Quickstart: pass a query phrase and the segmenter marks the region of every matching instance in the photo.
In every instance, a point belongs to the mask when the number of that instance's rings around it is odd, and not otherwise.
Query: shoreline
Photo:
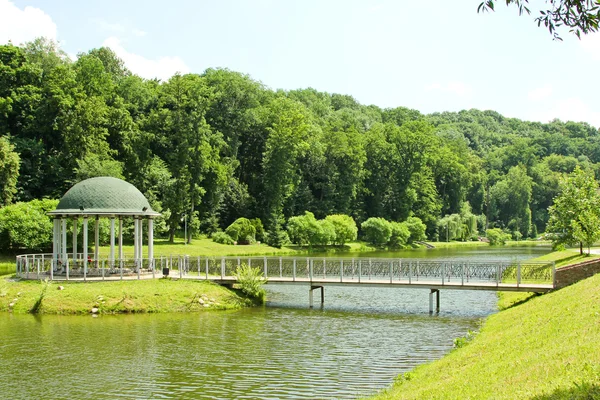
[[[0,312],[7,312],[17,314],[47,314],[68,315],[149,313],[198,312],[217,310],[233,310],[256,305],[254,302],[238,291],[225,288],[211,282],[162,278],[149,280],[99,281],[80,282],[21,280],[14,280],[5,276],[0,278]]]
[[[530,293],[498,293],[498,303],[499,311],[486,318],[478,331],[470,332],[454,340],[455,348],[439,359],[419,366],[406,373],[398,375],[390,387],[368,397],[372,400],[392,399],[447,398],[531,398],[597,398],[584,396],[600,395],[600,387],[592,383],[600,379],[600,370],[594,378],[594,371],[588,371],[586,358],[596,353],[587,349],[581,350],[588,341],[591,347],[600,337],[600,332],[586,332],[591,338],[570,341],[555,333],[559,330],[576,337],[579,331],[571,325],[582,327],[589,325],[590,317],[597,314],[600,309],[598,292],[593,290],[600,282],[600,276],[596,275],[565,288],[541,295]],[[551,253],[533,260],[552,260],[560,267],[576,263],[591,256],[580,256],[578,252],[566,250]],[[556,382],[549,378],[536,380],[527,374],[555,370]],[[517,390],[521,392],[505,391],[505,386],[517,385],[516,381],[525,381]],[[564,362],[570,365],[568,373],[560,369]],[[528,372],[512,372],[515,366]],[[558,347],[560,351],[560,357],[552,357]],[[557,313],[556,309],[564,309],[565,313]],[[581,354],[573,359],[572,353]],[[558,364],[550,368],[549,363]],[[530,388],[532,383],[539,387]],[[589,310],[594,306],[599,310]]]

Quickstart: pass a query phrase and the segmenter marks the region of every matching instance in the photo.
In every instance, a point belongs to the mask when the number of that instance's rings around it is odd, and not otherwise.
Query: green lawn
[[[392,388],[378,395],[375,399],[558,399],[566,398],[581,399],[600,399],[600,352],[598,346],[600,337],[600,274],[561,290],[533,298],[529,301],[489,317],[475,339],[440,360],[418,367],[414,371],[399,377]]]
[[[204,256],[253,255],[275,255],[292,254],[298,251],[296,249],[284,247],[280,249],[269,246],[265,244],[239,245],[226,245],[217,243],[207,238],[195,239],[189,244],[185,244],[183,239],[176,238],[174,243],[170,243],[165,239],[155,239],[154,244],[154,257],[176,255]],[[123,246],[125,255],[133,255],[133,244],[128,244]],[[101,255],[106,256],[109,254],[109,246],[102,246],[100,250]],[[144,242],[143,250],[145,258],[147,255],[147,243]]]
[[[251,303],[230,290],[210,282],[202,281],[161,279],[151,280],[131,280],[104,282],[55,282],[33,281],[16,281],[0,277],[0,311],[10,311],[14,313],[25,313],[34,312],[50,314],[89,314],[94,307],[98,308],[99,313],[140,313],[197,311],[215,309],[233,309],[242,307]]]
[[[16,264],[15,257],[11,255],[0,255],[0,276],[10,274],[12,274],[16,272]]]

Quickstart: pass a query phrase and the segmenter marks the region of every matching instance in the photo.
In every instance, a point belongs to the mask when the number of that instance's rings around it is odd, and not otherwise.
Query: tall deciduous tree
[[[525,167],[521,166],[517,166],[510,169],[507,175],[495,184],[491,189],[491,202],[490,206],[491,210],[490,214],[494,220],[500,222],[503,227],[509,227],[525,236],[530,235],[531,221],[531,212],[530,207],[532,192],[532,180],[527,174]]]
[[[196,209],[204,192],[203,182],[209,172],[219,168],[219,152],[223,142],[221,134],[212,132],[204,117],[212,99],[212,93],[203,78],[197,75],[189,74],[184,76],[176,75],[161,88],[159,108],[152,114],[151,128],[159,138],[160,152],[164,155],[172,177],[171,184],[166,190],[169,195],[165,199],[165,206],[170,209],[169,224],[172,238],[182,216],[186,217],[190,227],[198,226]],[[190,230],[187,240],[192,236],[194,230]]]
[[[598,191],[598,184],[593,175],[590,171],[585,171],[578,167],[561,182],[561,192],[554,200],[554,204],[549,209],[550,218],[547,227],[547,232],[553,233],[555,244],[571,244],[580,243],[580,253],[583,254],[583,246],[590,247],[596,240],[600,239],[600,195]]]
[[[265,151],[263,155],[263,181],[266,192],[265,217],[267,228],[271,230],[283,216],[284,203],[293,192],[298,181],[298,167],[296,163],[297,157],[307,149],[307,135],[309,126],[306,120],[306,110],[303,105],[287,98],[279,97],[270,104],[270,122],[267,128],[269,135],[265,145]]]
[[[16,191],[17,180],[19,175],[19,169],[20,159],[18,154],[14,150],[14,146],[10,143],[6,137],[0,137],[0,206],[10,204]]]

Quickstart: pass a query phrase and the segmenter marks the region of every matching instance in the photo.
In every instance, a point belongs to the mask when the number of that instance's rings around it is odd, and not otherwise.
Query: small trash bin
[[[169,274],[169,269],[168,267],[164,267],[162,270],[163,276],[168,276]]]

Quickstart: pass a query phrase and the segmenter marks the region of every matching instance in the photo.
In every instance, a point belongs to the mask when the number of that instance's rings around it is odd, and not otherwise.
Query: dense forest
[[[362,105],[349,95],[324,93],[310,88],[277,92],[241,73],[223,69],[208,69],[201,74],[174,75],[169,81],[147,80],[131,73],[109,48],[93,49],[72,61],[52,42],[41,39],[20,46],[0,45],[0,205],[46,198],[58,199],[76,182],[94,176],[115,176],[131,182],[147,196],[154,209],[163,213],[163,235],[172,235],[186,215],[191,234],[222,231],[239,217],[259,218],[267,231],[274,233],[284,228],[289,218],[311,211],[317,219],[334,214],[351,215],[358,224],[373,216],[395,222],[417,217],[426,224],[429,239],[469,239],[488,228],[499,227],[519,237],[534,237],[545,230],[551,201],[558,193],[559,178],[579,166],[600,175],[600,131],[587,123],[555,121],[543,123],[506,118],[494,111],[468,110],[427,114],[403,107],[383,109],[373,105]]]

